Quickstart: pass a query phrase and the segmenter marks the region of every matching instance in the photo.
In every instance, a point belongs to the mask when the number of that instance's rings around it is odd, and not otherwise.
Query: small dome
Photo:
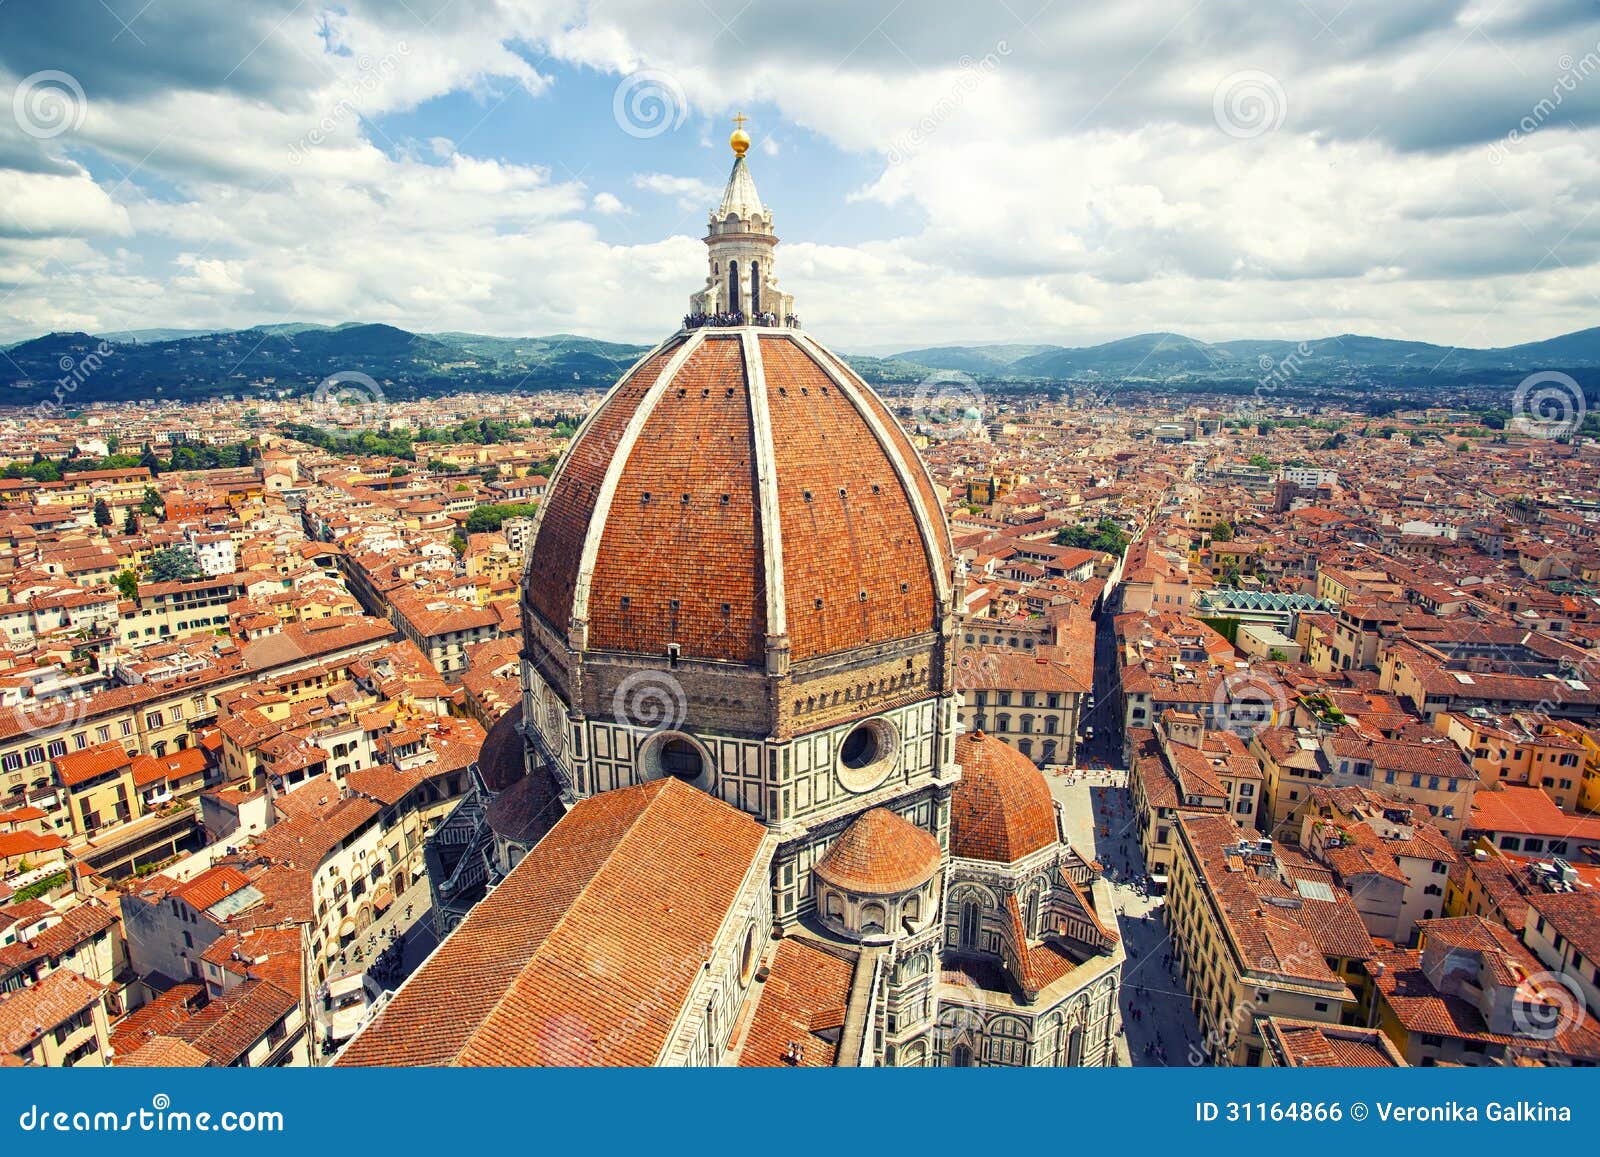
[[[825,882],[848,892],[875,895],[885,895],[909,891],[927,882],[940,867],[942,856],[938,842],[931,834],[884,808],[877,808],[864,813],[844,832],[814,869],[816,875]]]
[[[953,856],[1008,864],[1059,842],[1054,802],[1042,773],[1025,755],[980,731],[957,737],[956,756],[963,775],[952,796],[951,852]]]

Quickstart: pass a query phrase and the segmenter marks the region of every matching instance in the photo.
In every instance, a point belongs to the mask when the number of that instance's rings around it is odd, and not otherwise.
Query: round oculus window
[[[839,779],[848,790],[859,793],[874,789],[889,776],[898,761],[899,737],[891,724],[884,720],[874,719],[858,724],[847,733],[839,744],[837,758]]]

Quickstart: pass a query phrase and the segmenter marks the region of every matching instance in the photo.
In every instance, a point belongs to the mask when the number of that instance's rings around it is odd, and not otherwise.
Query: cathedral
[[[773,215],[759,197],[739,128],[726,190],[707,223],[707,275],[679,329],[629,368],[579,429],[553,475],[534,527],[523,589],[522,705],[492,731],[474,772],[475,791],[429,842],[437,912],[450,933],[337,1059],[343,1065],[1077,1066],[1114,1064],[1122,951],[1096,869],[1068,846],[1045,778],[1025,756],[981,732],[960,733],[954,680],[962,590],[940,497],[911,439],[876,392],[804,328],[776,277]]]

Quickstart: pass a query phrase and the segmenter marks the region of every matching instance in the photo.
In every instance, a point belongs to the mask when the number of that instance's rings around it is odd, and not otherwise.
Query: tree
[[[132,600],[137,597],[138,579],[136,574],[131,570],[124,570],[116,576],[114,582],[125,599]]]
[[[453,533],[450,539],[450,546],[458,556],[463,555],[467,548],[467,541],[459,531]]]
[[[532,517],[537,509],[536,504],[487,504],[476,507],[469,513],[465,528],[468,533],[478,533],[498,531],[505,519],[516,517]]]
[[[147,574],[151,582],[167,582],[184,581],[201,577],[203,572],[195,552],[190,547],[173,547],[158,551],[147,561]]]
[[[108,506],[103,498],[97,498],[94,503],[93,514],[95,524],[102,528],[110,526],[113,520]]]
[[[1263,470],[1270,469],[1273,464],[1270,458],[1261,453],[1257,453],[1250,456],[1248,460],[1249,465]]]
[[[1093,550],[1121,557],[1130,540],[1130,536],[1111,518],[1104,518],[1092,526],[1080,526],[1065,528],[1057,533],[1054,542],[1059,545]]]
[[[154,516],[162,510],[163,503],[159,492],[151,487],[146,487],[144,491],[140,506],[140,512],[148,516]]]
[[[129,508],[124,519],[123,530],[123,534],[126,536],[136,535],[139,530],[139,525],[137,515],[133,508]]]
[[[1234,538],[1234,531],[1230,523],[1225,520],[1220,520],[1211,527],[1211,537],[1213,542],[1231,542]]]
[[[1283,662],[1287,661],[1287,654],[1282,649],[1276,648],[1272,648],[1269,652],[1269,661],[1278,662]]]

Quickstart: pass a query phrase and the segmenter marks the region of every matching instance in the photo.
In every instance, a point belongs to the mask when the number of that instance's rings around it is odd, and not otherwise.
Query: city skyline
[[[678,10],[381,0],[307,12],[297,0],[220,16],[187,0],[93,0],[73,30],[0,1],[0,324],[46,333],[0,350],[0,1069],[116,1068],[124,1090],[158,1078],[157,1131],[207,1130],[186,1106],[223,1080],[257,1099],[217,1109],[222,1131],[284,1132],[306,1109],[245,1069],[317,1068],[317,1117],[348,1119],[355,1069],[386,1069],[380,1100],[418,1068],[1006,1069],[1086,1088],[1076,1069],[1230,1068],[1229,1101],[1194,1100],[1194,1129],[1467,1120],[1571,1123],[1575,1097],[1550,1070],[1600,1067],[1600,330],[1590,321],[1595,48],[1571,0],[1486,9],[1440,0],[1403,9],[1144,4],[1108,13],[845,6]],[[1256,1100],[1272,1068],[1365,1069],[1368,1099]],[[132,1131],[114,1114],[34,1106],[12,1117],[28,1131]],[[1567,46],[1551,98],[1502,131],[1550,51]],[[252,329],[170,325],[270,306],[293,311]],[[444,1113],[458,1132],[531,1103]],[[1182,312],[1105,342],[1071,334]],[[1386,337],[1456,327],[1448,345]]]

